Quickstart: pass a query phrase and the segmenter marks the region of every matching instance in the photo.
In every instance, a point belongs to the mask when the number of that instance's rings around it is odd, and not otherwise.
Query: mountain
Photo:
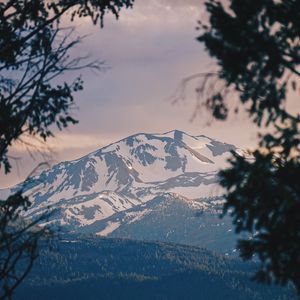
[[[197,233],[210,231],[215,223],[216,231],[223,226],[219,236],[230,235],[231,229],[231,223],[229,219],[219,221],[218,216],[222,202],[222,191],[218,184],[218,177],[217,172],[227,164],[227,159],[230,155],[230,151],[240,151],[233,145],[223,143],[202,135],[198,136],[192,136],[177,130],[161,134],[136,134],[109,145],[74,161],[63,162],[15,187],[2,193],[13,192],[21,188],[32,198],[32,206],[26,213],[26,217],[37,217],[50,207],[54,211],[48,221],[54,226],[58,226],[67,233],[91,233],[104,236],[144,238],[178,242],[210,247],[211,241],[206,239],[197,239]],[[233,250],[233,244],[227,247]]]
[[[213,204],[211,199],[207,202],[200,200],[202,205],[209,208],[204,209],[191,206],[189,199],[182,199],[168,194],[163,196],[158,196],[152,200],[143,205],[137,206],[129,210],[118,213],[104,220],[100,221],[97,225],[103,225],[105,236],[119,238],[117,237],[145,240],[152,240],[179,243],[197,246],[232,255],[237,255],[236,242],[237,238],[232,225],[230,217],[219,218],[221,211],[218,206]],[[111,228],[115,229],[111,232],[106,232]]]
[[[76,239],[75,237],[71,239],[52,242],[51,247],[42,248],[32,271],[16,292],[13,299],[20,300],[30,300],[83,299],[87,300],[140,299],[173,299],[233,300],[274,300],[295,299],[291,290],[278,287],[267,286],[256,284],[250,280],[255,268],[255,264],[245,263],[235,259],[229,259],[215,253],[196,247],[175,244],[138,241],[122,239],[84,238]]]
[[[20,184],[9,190],[0,191],[1,198],[20,189],[31,198],[32,204],[29,210],[24,213],[25,218],[36,218],[47,211],[53,210],[46,223],[54,228],[59,227],[61,240],[49,240],[50,246],[45,242],[39,250],[39,256],[29,276],[14,295],[16,300],[55,299],[196,299],[279,300],[294,299],[291,291],[279,288],[261,286],[249,281],[256,268],[255,264],[247,264],[228,256],[236,253],[235,244],[236,236],[233,232],[230,217],[219,219],[223,203],[222,190],[218,184],[218,171],[226,165],[231,151],[241,152],[235,146],[217,141],[205,136],[192,136],[176,130],[162,134],[136,134],[109,145],[74,161],[63,162]],[[226,254],[220,255],[202,248],[215,250]]]

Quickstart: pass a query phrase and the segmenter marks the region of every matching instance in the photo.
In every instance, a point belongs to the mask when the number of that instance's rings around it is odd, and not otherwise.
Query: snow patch
[[[111,233],[118,228],[121,224],[120,222],[110,222],[110,220],[107,224],[106,228],[103,230],[97,233],[96,234],[96,235],[101,236],[106,236]]]

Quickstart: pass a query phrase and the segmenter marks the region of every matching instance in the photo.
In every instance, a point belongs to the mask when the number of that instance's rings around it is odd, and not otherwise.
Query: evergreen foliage
[[[71,58],[69,52],[81,39],[73,36],[73,31],[62,27],[62,16],[69,17],[72,21],[76,18],[89,18],[95,24],[102,26],[105,13],[110,12],[118,18],[121,8],[132,6],[133,0],[64,0],[60,1],[52,0],[33,0],[29,1],[9,0],[0,2],[0,147],[0,171],[7,173],[11,171],[11,164],[8,152],[12,144],[17,141],[22,142],[24,136],[40,136],[45,142],[53,133],[53,125],[61,129],[77,122],[72,115],[72,108],[74,104],[73,94],[83,88],[83,82],[80,76],[72,82],[56,82],[65,71],[81,69],[85,67],[100,68],[101,62],[91,62],[83,63],[83,58],[79,57]],[[30,270],[33,263],[37,256],[37,246],[39,238],[44,234],[44,230],[35,226],[36,222],[25,223],[19,215],[31,206],[27,198],[19,192],[0,203],[0,299],[11,299],[13,292]],[[20,263],[24,264],[23,268],[19,268]]]
[[[246,107],[250,117],[257,126],[266,128],[265,134],[261,134],[259,147],[254,151],[252,160],[236,155],[232,159],[230,168],[220,173],[222,187],[227,189],[225,211],[232,215],[237,232],[248,232],[254,236],[251,240],[240,240],[239,245],[243,259],[251,259],[254,255],[260,259],[261,267],[254,278],[265,283],[274,282],[285,285],[290,281],[295,285],[300,295],[300,186],[299,182],[300,170],[300,116],[299,111],[290,111],[286,108],[290,98],[295,97],[299,102],[300,30],[300,1],[296,0],[281,1],[271,0],[230,0],[226,1],[206,0],[206,6],[209,17],[208,25],[200,23],[201,36],[197,39],[204,44],[210,55],[216,59],[219,68],[218,79],[225,82],[225,88],[214,92],[207,102],[215,118],[225,119],[232,106],[228,91],[234,91],[239,97],[242,104]],[[219,111],[227,113],[218,115]]]
[[[109,239],[93,237],[68,237],[67,239],[53,242],[52,248],[43,249],[32,271],[16,294],[16,300],[55,299],[183,299],[230,299],[243,300],[264,299],[277,300],[294,299],[295,295],[293,290],[283,289],[276,287],[267,287],[252,282],[250,278],[255,266],[238,260],[226,258],[223,256],[198,247],[156,242],[139,241],[124,239]]]

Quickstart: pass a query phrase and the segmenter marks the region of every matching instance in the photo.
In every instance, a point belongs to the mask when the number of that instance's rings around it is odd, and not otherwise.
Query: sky
[[[55,131],[56,137],[48,141],[47,145],[52,151],[51,163],[75,159],[113,142],[139,132],[161,133],[176,129],[195,135],[203,134],[224,142],[232,143],[242,148],[252,147],[256,142],[257,131],[247,118],[244,113],[232,117],[225,122],[213,121],[210,125],[206,124],[211,118],[205,110],[192,122],[190,120],[195,108],[195,86],[191,85],[188,89],[185,101],[172,104],[172,95],[184,77],[200,72],[212,71],[214,61],[206,53],[202,45],[195,40],[199,33],[196,29],[198,20],[205,18],[203,0],[136,0],[133,9],[121,12],[119,21],[112,16],[106,16],[103,30],[84,19],[77,20],[74,24],[78,35],[88,35],[77,48],[73,50],[73,55],[89,55],[91,59],[105,61],[103,71],[97,72],[90,70],[81,71],[85,83],[83,91],[75,94],[76,109],[73,113],[80,123],[61,132]],[[16,144],[10,154],[20,158],[13,165],[12,172],[7,175],[1,174],[1,188],[11,186],[23,180],[39,162],[45,159],[33,151],[33,159],[24,146]],[[77,73],[63,75],[62,81],[76,77]]]

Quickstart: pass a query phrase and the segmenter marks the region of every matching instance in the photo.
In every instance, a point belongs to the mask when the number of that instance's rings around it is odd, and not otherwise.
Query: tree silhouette
[[[76,78],[71,82],[62,82],[60,75],[68,70],[78,70],[85,67],[100,68],[101,63],[97,61],[93,62],[87,61],[82,57],[71,57],[69,51],[80,41],[80,37],[75,37],[72,29],[61,26],[63,15],[72,21],[76,18],[89,18],[93,24],[103,26],[103,20],[106,13],[111,12],[117,19],[121,9],[131,7],[134,0],[64,0],[60,1],[52,0],[43,1],[37,0],[25,1],[9,0],[0,2],[0,165],[0,169],[6,173],[11,172],[11,164],[8,151],[14,141],[22,141],[23,136],[38,136],[46,141],[49,136],[53,135],[53,124],[60,130],[77,122],[72,116],[72,108],[74,101],[73,94],[83,88],[83,82],[80,76]],[[23,219],[22,215],[30,206],[28,195],[23,195],[21,188],[17,193],[0,202],[0,299],[11,299],[14,290],[22,281],[28,273],[38,253],[38,240],[45,235],[45,229],[36,225],[38,220],[32,221]]]
[[[300,142],[299,126],[300,122],[300,111],[289,111],[286,104],[293,97],[299,100],[300,52],[300,1],[296,0],[277,1],[273,0],[230,0],[226,1],[208,0],[205,3],[209,18],[207,23],[199,23],[200,35],[197,40],[203,43],[211,56],[216,59],[218,68],[216,76],[218,82],[222,82],[222,89],[211,89],[211,96],[207,97],[205,104],[217,119],[225,119],[232,106],[230,97],[232,90],[237,94],[241,102],[247,109],[249,116],[258,127],[265,128],[266,133],[259,136],[260,142],[251,159],[234,154],[229,169],[220,172],[221,184],[227,191],[224,212],[231,213],[237,232],[248,232],[252,236],[247,240],[240,240],[238,246],[243,259],[251,259],[255,254],[261,262],[260,268],[255,276],[256,280],[268,283],[273,282],[284,285],[292,281],[300,295]]]
[[[78,43],[78,39],[72,39],[71,31],[66,33],[66,29],[61,28],[61,18],[68,13],[72,21],[77,17],[82,18],[90,18],[95,25],[103,26],[103,20],[105,12],[111,12],[118,18],[121,7],[131,7],[133,0],[99,0],[83,1],[79,0],[49,1],[34,0],[30,1],[0,1],[0,107],[1,111],[0,122],[0,167],[4,167],[7,173],[11,167],[7,156],[7,152],[13,141],[18,140],[23,134],[38,135],[45,140],[52,135],[50,125],[55,125],[60,129],[76,122],[70,115],[70,109],[73,103],[73,93],[83,88],[82,81],[80,77],[69,83],[63,82],[55,85],[54,79],[66,71],[81,68],[82,58],[69,59],[69,50]],[[96,64],[89,64],[90,67],[100,67]]]

